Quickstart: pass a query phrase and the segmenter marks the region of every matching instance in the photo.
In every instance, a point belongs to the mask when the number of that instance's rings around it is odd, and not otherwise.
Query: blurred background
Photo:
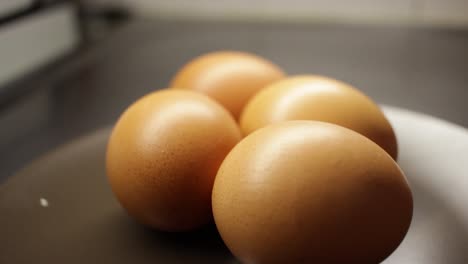
[[[205,52],[222,49],[242,50],[259,54],[278,64],[291,74],[310,73],[327,75],[352,84],[380,103],[409,109],[432,115],[468,127],[468,111],[466,104],[468,93],[468,0],[357,0],[353,1],[335,0],[217,0],[99,0],[95,1],[37,0],[2,1],[0,8],[0,182],[31,160],[59,145],[103,127],[110,126],[130,103],[148,92],[165,87],[176,70],[191,58]]]

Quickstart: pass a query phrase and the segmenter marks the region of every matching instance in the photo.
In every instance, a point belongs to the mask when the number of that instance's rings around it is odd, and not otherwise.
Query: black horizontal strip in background
[[[43,9],[65,2],[79,2],[75,0],[35,0],[30,4],[25,6],[16,11],[13,11],[13,13],[0,16],[0,28],[6,25],[11,22],[23,17],[33,14]]]

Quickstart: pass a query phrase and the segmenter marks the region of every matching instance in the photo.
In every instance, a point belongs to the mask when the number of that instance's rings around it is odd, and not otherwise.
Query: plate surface
[[[115,201],[106,181],[104,157],[109,130],[104,129],[86,137],[78,139],[45,155],[18,172],[0,187],[0,263],[237,263],[223,244],[213,225],[193,233],[183,234],[168,234],[148,230],[132,221]],[[415,204],[414,218],[408,235],[398,249],[383,263],[394,264],[468,263],[468,131],[461,127],[428,116],[385,106],[385,111],[397,133],[400,149],[399,164],[405,172],[413,189]]]

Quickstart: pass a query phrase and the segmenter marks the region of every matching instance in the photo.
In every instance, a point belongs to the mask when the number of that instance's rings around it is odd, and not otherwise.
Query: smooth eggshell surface
[[[122,115],[113,129],[107,148],[107,175],[114,194],[128,213],[141,223],[160,230],[171,231],[181,231],[193,229],[212,221],[211,202],[211,194],[214,178],[223,159],[242,136],[235,121],[225,109],[207,96],[188,91],[167,90],[152,93],[143,97],[130,106]]]
[[[215,181],[212,199],[215,222],[224,241],[233,254],[244,263],[354,263],[371,264],[380,263],[396,249],[405,236],[412,218],[412,195],[405,176],[392,158],[380,147],[365,137],[351,130],[332,124],[314,121],[289,121],[263,128],[244,138],[229,154],[221,165]]]
[[[362,134],[375,142],[388,152],[393,158],[397,159],[397,140],[391,125],[377,105],[368,97],[348,84],[326,77],[310,75],[289,77],[274,83],[264,89],[253,97],[245,108],[240,120],[241,129],[245,135],[270,124],[290,120],[312,120],[328,122],[343,126]]]
[[[176,74],[171,82],[170,87],[178,89],[190,89],[207,95],[213,98],[223,105],[233,115],[235,119],[238,119],[241,112],[250,98],[264,87],[284,77],[283,71],[271,62],[265,59],[255,55],[243,52],[227,51],[219,51],[205,54],[194,59],[182,67]]]

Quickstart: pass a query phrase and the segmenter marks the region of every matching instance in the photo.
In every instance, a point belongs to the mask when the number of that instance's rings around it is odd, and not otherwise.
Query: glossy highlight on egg
[[[300,75],[289,77],[274,83],[265,88],[254,96],[249,102],[245,108],[240,119],[240,126],[245,136],[258,129],[267,125],[290,120],[313,120],[333,123],[353,130],[369,138],[383,148],[396,160],[398,149],[396,136],[390,123],[377,105],[366,95],[350,85],[331,78],[314,75]]]
[[[276,65],[266,59],[256,55],[244,52],[236,51],[214,51],[195,58],[183,66],[175,75],[170,83],[170,87],[177,89],[187,89],[199,92],[210,96],[221,104],[233,115],[235,119],[238,119],[245,105],[250,98],[266,86],[285,77],[284,72]]]
[[[226,155],[241,138],[241,134],[235,121],[225,109],[207,96],[195,92],[178,90],[165,90],[148,94],[134,103],[123,113],[114,127],[108,143],[106,158],[108,180],[117,199],[130,215],[140,223],[159,230],[168,231],[181,231],[192,230],[208,223],[212,220],[211,203],[211,194],[213,182],[219,166]]]

